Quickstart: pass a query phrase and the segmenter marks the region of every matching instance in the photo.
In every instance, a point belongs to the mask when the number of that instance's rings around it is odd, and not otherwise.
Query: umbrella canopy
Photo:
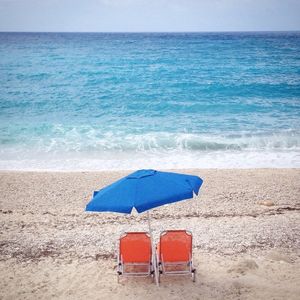
[[[186,199],[193,198],[194,193],[197,194],[202,184],[203,180],[197,176],[166,172],[162,172],[154,170],[139,170],[131,174],[100,190],[94,192],[94,196],[90,202],[86,205],[86,211],[106,211],[124,213],[130,214],[133,208],[134,208],[140,213],[158,206]]]

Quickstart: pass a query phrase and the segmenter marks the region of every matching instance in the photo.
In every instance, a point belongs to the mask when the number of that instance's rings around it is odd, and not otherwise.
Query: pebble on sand
[[[275,205],[274,202],[273,202],[269,200],[265,200],[263,201],[259,201],[258,203],[259,205],[268,206],[274,206]]]

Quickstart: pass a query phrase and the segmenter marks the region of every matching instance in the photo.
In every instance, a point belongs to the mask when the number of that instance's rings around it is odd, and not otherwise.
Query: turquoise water
[[[182,33],[172,34],[154,33],[150,34],[60,33],[0,33],[0,169],[49,169],[68,170],[157,168],[214,167],[300,167],[300,33],[286,33]]]

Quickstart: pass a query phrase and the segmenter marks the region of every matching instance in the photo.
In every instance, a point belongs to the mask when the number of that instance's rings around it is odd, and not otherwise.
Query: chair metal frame
[[[161,237],[167,233],[170,232],[183,232],[191,236],[191,253],[189,253],[189,260],[187,261],[165,262],[163,258],[163,256],[160,252],[161,250],[161,246],[159,247],[159,251],[156,252],[159,271],[159,281],[160,279],[160,275],[169,275],[173,276],[184,275],[191,275],[192,277],[193,282],[195,282],[196,278],[196,270],[193,265],[192,248],[192,243],[193,237],[191,232],[187,230],[166,230],[160,233],[160,246],[161,244]],[[185,270],[178,270],[168,271],[167,268],[170,267],[175,267],[173,266],[178,266],[189,267]]]
[[[119,247],[117,259],[117,267],[118,281],[119,283],[120,276],[135,277],[146,277],[151,276],[154,278],[153,260],[153,256],[151,244],[150,242],[150,252],[149,263],[138,263],[140,262],[132,263],[128,263],[124,262],[123,257],[121,253],[121,239],[127,236],[127,235],[139,233],[140,234],[144,233],[145,234],[150,238],[150,236],[148,232],[125,232],[120,236],[119,241]],[[133,266],[133,267],[138,266],[145,266],[147,267],[147,271],[143,272],[126,272],[126,268],[124,268],[130,266],[128,267]]]

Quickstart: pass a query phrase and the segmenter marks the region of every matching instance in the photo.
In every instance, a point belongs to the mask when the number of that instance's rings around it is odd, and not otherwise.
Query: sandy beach
[[[300,169],[272,169],[226,170],[217,169],[213,170],[181,170],[181,172],[199,175],[204,181],[200,194],[196,199],[184,201],[155,209],[151,211],[152,225],[156,240],[163,229],[190,229],[194,236],[194,262],[197,269],[197,278],[194,284],[189,277],[163,277],[159,289],[148,279],[123,279],[118,285],[115,266],[118,238],[122,232],[134,230],[147,230],[146,214],[123,215],[110,213],[86,213],[84,209],[93,192],[130,172],[1,172],[0,231],[0,299],[185,299],[299,299],[300,289]]]

